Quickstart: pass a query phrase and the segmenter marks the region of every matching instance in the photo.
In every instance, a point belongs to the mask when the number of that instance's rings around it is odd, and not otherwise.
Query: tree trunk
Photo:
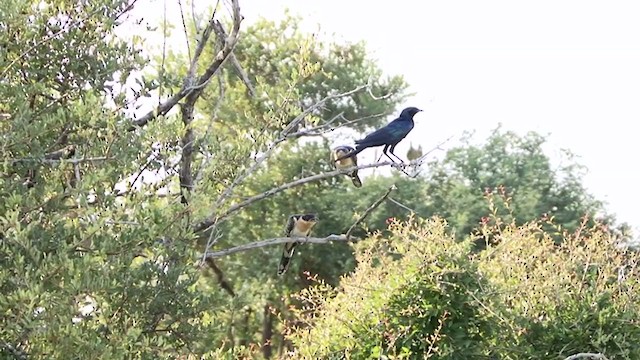
[[[270,303],[266,303],[264,309],[264,314],[262,337],[262,349],[263,355],[265,359],[270,359],[272,354],[272,348],[273,326],[273,316],[270,310]]]

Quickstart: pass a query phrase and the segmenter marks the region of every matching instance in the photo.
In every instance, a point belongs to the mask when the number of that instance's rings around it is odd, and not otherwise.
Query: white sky
[[[531,130],[550,135],[549,155],[553,157],[563,147],[581,157],[577,160],[590,169],[583,182],[598,199],[607,201],[607,208],[617,215],[619,221],[625,221],[640,230],[640,220],[634,209],[640,201],[640,173],[635,162],[636,155],[640,154],[640,141],[636,140],[636,124],[640,115],[640,1],[587,1],[541,0],[536,1],[496,0],[474,1],[446,0],[374,2],[362,0],[239,0],[246,25],[262,16],[276,20],[282,17],[285,7],[304,17],[305,30],[334,34],[338,40],[354,41],[365,40],[370,52],[387,74],[402,74],[416,94],[404,105],[418,106],[426,111],[416,116],[416,128],[396,151],[404,159],[409,142],[427,149],[449,136],[468,130],[478,130],[480,140],[501,122],[504,129],[522,133]],[[138,7],[148,16],[161,15],[164,1],[144,0]],[[180,21],[174,0],[166,0],[173,21]],[[215,3],[195,0],[198,7]]]

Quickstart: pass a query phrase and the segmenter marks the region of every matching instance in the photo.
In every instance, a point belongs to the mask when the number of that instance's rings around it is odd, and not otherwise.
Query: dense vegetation
[[[499,128],[481,145],[473,145],[468,137],[441,157],[422,163],[420,176],[410,177],[400,171],[364,177],[364,187],[356,190],[345,175],[328,176],[285,188],[290,182],[333,171],[328,152],[337,132],[364,133],[385,123],[407,99],[407,85],[400,75],[387,77],[367,53],[365,43],[326,43],[298,29],[299,18],[242,24],[236,7],[198,15],[187,18],[189,51],[158,50],[144,57],[141,37],[120,38],[114,34],[128,17],[132,2],[123,0],[80,2],[19,0],[0,2],[0,354],[8,358],[85,358],[89,353],[102,358],[250,357],[363,358],[555,358],[585,351],[602,352],[613,360],[639,357],[632,341],[638,337],[636,255],[616,246],[620,238],[614,218],[580,184],[581,167],[568,157],[563,168],[555,168],[543,151],[544,136],[534,133],[520,135]],[[321,215],[313,236],[345,233],[356,219],[393,185],[397,188],[354,229],[359,241],[301,245],[286,276],[275,276],[281,246],[267,246],[202,261],[204,253],[281,236],[288,214],[312,211]]]
[[[566,234],[559,247],[543,228],[543,222],[532,222],[520,227],[510,224],[503,228],[485,227],[485,231],[496,231],[497,242],[478,254],[473,254],[471,241],[456,241],[441,218],[391,223],[388,236],[374,236],[357,245],[358,268],[335,288],[322,283],[302,291],[298,297],[307,307],[297,311],[300,325],[290,335],[300,358],[357,359],[375,358],[506,359],[555,359],[586,352],[606,354],[609,359],[634,359],[640,357],[640,350],[633,339],[640,335],[637,318],[640,313],[637,262],[640,257],[616,246],[615,241],[598,226]]]

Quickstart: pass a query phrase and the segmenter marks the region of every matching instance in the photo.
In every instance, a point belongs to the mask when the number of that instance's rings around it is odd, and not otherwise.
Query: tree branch
[[[374,210],[389,196],[392,191],[397,189],[394,183],[385,193],[385,194],[376,201],[368,208],[365,211],[353,224],[348,230],[346,234],[347,241],[350,238],[351,234],[357,225],[361,222]]]
[[[255,87],[253,85],[249,77],[242,67],[232,50],[229,56],[229,60],[231,63],[237,75],[245,85],[247,89],[249,97],[255,97],[256,93]],[[228,37],[225,31],[222,27],[214,27],[214,31],[215,31],[219,39],[224,39]]]
[[[357,225],[360,223],[387,198],[392,191],[398,188],[393,184],[385,193],[385,194],[371,205],[351,226],[345,235],[338,235],[332,234],[324,238],[306,237],[298,237],[274,238],[241,245],[227,249],[214,252],[205,251],[203,255],[206,260],[204,261],[232,254],[238,252],[250,250],[256,248],[268,246],[282,243],[295,241],[305,243],[328,243],[334,241],[357,241],[361,239],[351,237],[351,234]]]
[[[230,283],[224,278],[224,274],[220,268],[216,265],[212,257],[205,258],[205,262],[214,273],[216,276],[219,283],[222,288],[226,291],[233,297],[237,296]]]
[[[223,47],[215,56],[211,63],[204,72],[196,79],[195,72],[198,66],[198,61],[211,34],[216,27],[222,28],[221,23],[215,19],[215,8],[206,28],[203,31],[201,38],[198,42],[187,76],[184,81],[180,91],[162,103],[155,109],[135,120],[129,130],[132,131],[147,124],[159,116],[164,116],[180,101],[184,98],[198,92],[194,97],[198,98],[203,89],[209,81],[218,71],[228,58],[237,44],[239,37],[240,24],[243,19],[241,15],[238,0],[231,0],[233,17],[232,30],[230,36],[223,40]]]
[[[314,175],[287,183],[271,189],[260,194],[251,197],[233,205],[229,209],[217,216],[214,214],[208,219],[201,222],[194,227],[194,231],[198,232],[206,230],[216,223],[218,223],[224,220],[235,212],[251,204],[288,189],[311,182],[344,174],[357,170],[387,166],[392,166],[396,167],[398,165],[388,161],[384,162],[381,162],[357,166]]]
[[[26,158],[4,159],[0,161],[9,161],[14,163],[27,162],[31,162],[51,164],[55,164],[61,162],[76,164],[88,162],[90,163],[107,161],[111,160],[115,160],[115,158],[105,157],[95,157],[91,158],[78,158],[62,159],[30,158]]]
[[[392,201],[391,202],[400,207],[412,213],[417,214],[415,213],[417,212],[412,209],[394,199],[390,197],[386,200]]]
[[[350,240],[344,235],[332,234],[324,238],[310,237],[289,237],[273,238],[241,245],[227,249],[213,252],[207,252],[205,256],[207,259],[214,258],[218,258],[235,253],[249,250],[268,246],[291,242],[323,244],[336,241],[358,241],[357,237]]]
[[[569,356],[563,360],[573,360],[585,358],[595,359],[604,360],[608,360],[603,354],[597,353],[580,353]]]
[[[342,93],[333,95],[329,95],[312,105],[306,109],[289,123],[287,127],[282,131],[280,137],[274,141],[260,157],[247,169],[239,174],[229,186],[225,189],[216,202],[214,206],[214,212],[230,197],[237,186],[258,169],[261,164],[270,157],[279,144],[298,133],[293,132],[302,121],[314,110],[322,106],[328,101],[332,99],[340,98],[351,95],[362,90],[369,85],[362,85],[352,90]],[[212,221],[205,227],[207,228],[216,223],[216,221]],[[219,216],[219,220],[223,217]]]

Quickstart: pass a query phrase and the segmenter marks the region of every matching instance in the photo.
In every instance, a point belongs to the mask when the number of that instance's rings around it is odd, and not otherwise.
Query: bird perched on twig
[[[384,145],[383,152],[392,162],[396,162],[387,152],[387,151],[402,163],[404,161],[394,154],[394,150],[397,144],[407,136],[414,126],[413,116],[422,110],[415,107],[408,107],[403,110],[398,118],[392,121],[384,127],[377,130],[371,133],[361,140],[355,140],[356,146],[355,151],[346,154],[335,160],[338,161],[345,158],[354,156],[367,148],[380,146]]]
[[[335,160],[346,154],[351,153],[355,151],[355,149],[349,146],[343,145],[334,148],[332,152],[332,159],[336,168],[340,170],[352,167],[357,165],[357,156],[355,155],[344,158],[340,160]],[[358,170],[356,169],[351,172],[352,173],[347,174],[351,179],[355,187],[361,187],[362,183],[358,175]]]
[[[289,217],[285,230],[285,236],[290,237],[307,237],[310,235],[312,228],[316,225],[319,220],[316,214],[294,214]],[[280,275],[284,274],[288,268],[296,246],[298,245],[298,242],[290,242],[285,243],[277,274]]]
[[[410,143],[410,147],[407,153],[407,159],[410,161],[416,160],[422,157],[423,153],[422,146],[420,145],[416,148],[414,148]]]

